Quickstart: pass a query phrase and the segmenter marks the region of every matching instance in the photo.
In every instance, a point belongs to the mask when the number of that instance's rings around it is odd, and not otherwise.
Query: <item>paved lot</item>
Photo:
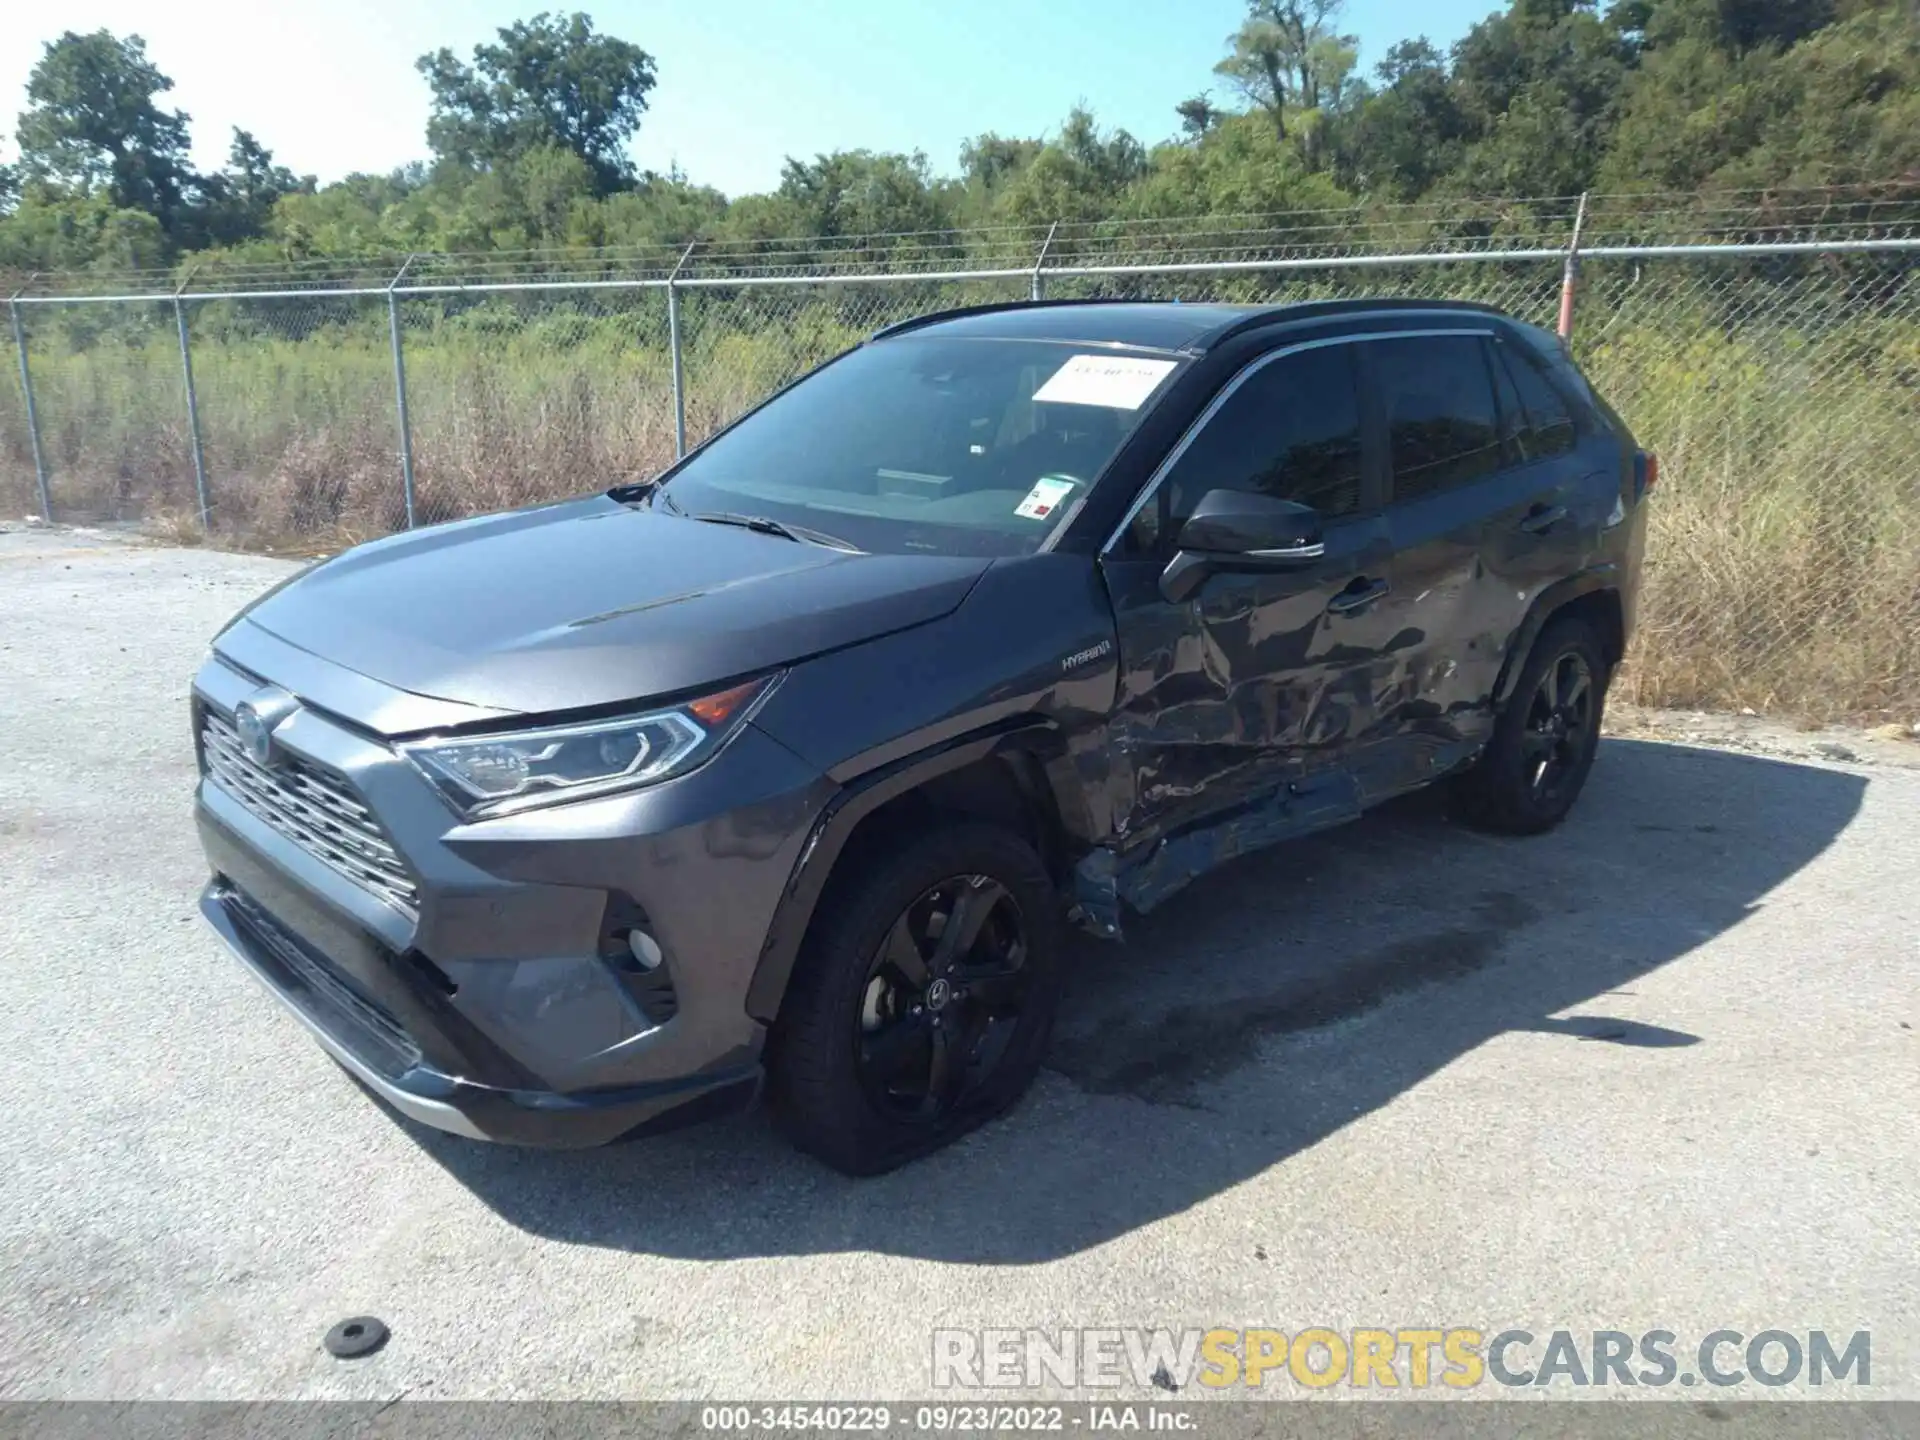
[[[1533,1328],[1872,1330],[1873,1394],[1920,1397],[1920,866],[1920,774],[1890,745],[1856,763],[1804,763],[1634,740],[1609,741],[1575,820],[1540,841],[1500,842],[1458,830],[1420,801],[1222,872],[1137,927],[1129,947],[1082,946],[1053,1066],[1024,1107],[953,1151],[876,1182],[851,1183],[789,1152],[758,1116],[604,1152],[552,1155],[473,1146],[409,1128],[369,1102],[227,958],[193,915],[203,869],[192,836],[185,684],[217,623],[287,567],[265,559],[121,546],[99,535],[18,530],[0,536],[0,1035],[11,1102],[0,1113],[0,1396],[886,1396],[926,1392],[931,1326],[1523,1326]],[[346,1366],[320,1353],[325,1328],[361,1311],[385,1317],[394,1339],[377,1358]]]

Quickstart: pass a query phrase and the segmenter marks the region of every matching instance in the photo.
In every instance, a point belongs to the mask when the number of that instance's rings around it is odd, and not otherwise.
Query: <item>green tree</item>
[[[1336,109],[1357,54],[1357,38],[1334,31],[1345,0],[1248,0],[1246,20],[1228,40],[1230,52],[1214,69],[1268,115],[1279,138],[1287,139],[1290,116],[1303,132],[1304,148],[1311,162],[1324,147],[1318,141],[1323,109]]]
[[[1126,129],[1101,130],[1090,110],[1080,106],[1072,109],[1054,146],[1077,170],[1091,187],[1108,194],[1116,194],[1145,174],[1148,167],[1146,150]]]
[[[1771,98],[1755,144],[1712,172],[1711,184],[1732,188],[1853,185],[1920,176],[1920,9],[1906,4],[1880,4],[1808,36],[1778,57],[1769,68]]]
[[[1045,142],[1039,139],[1003,137],[993,132],[986,132],[962,144],[959,158],[964,182],[988,192],[995,191],[1030,165],[1044,147]]]
[[[1632,0],[1629,5],[1618,6],[1608,15],[1618,28],[1638,30],[1650,50],[1688,38],[1700,40],[1729,55],[1740,55],[1758,48],[1786,49],[1839,19],[1837,0]]]
[[[696,185],[679,173],[645,176],[635,188],[609,197],[575,214],[582,240],[587,244],[633,247],[682,246],[718,227],[728,210],[726,197],[712,187]]]
[[[402,171],[387,175],[356,173],[323,188],[284,195],[277,201],[267,232],[291,258],[377,253],[389,249],[438,249],[438,225],[421,194],[421,177]]]
[[[1763,15],[1732,0],[1655,0],[1646,6],[1638,38],[1643,60],[1630,85],[1599,182],[1608,189],[1760,188],[1877,182],[1920,173],[1920,11],[1898,4],[1868,3],[1843,21],[1822,23],[1833,7],[1785,2]]]
[[[13,211],[0,219],[0,270],[53,272],[93,270],[121,272],[165,266],[171,248],[155,217],[146,211],[117,207],[104,189],[81,195],[63,192],[41,182],[29,182]]]
[[[226,167],[216,174],[198,180],[198,228],[205,243],[232,245],[264,234],[279,198],[316,185],[312,176],[303,180],[275,161],[272,153],[248,131],[235,127]]]
[[[1442,55],[1424,37],[1395,44],[1375,69],[1381,87],[1365,97],[1347,128],[1340,148],[1339,167],[1343,180],[1355,189],[1409,201],[1427,192],[1458,164],[1469,129]]]
[[[1058,221],[1098,220],[1114,213],[1129,188],[1149,173],[1149,160],[1144,146],[1125,129],[1103,130],[1090,110],[1078,105],[1069,114],[1056,137],[1044,144],[1016,179],[1005,187],[998,209],[1000,218],[1036,227]]]
[[[1263,117],[1249,114],[1225,117],[1196,143],[1162,145],[1154,151],[1150,171],[1131,186],[1118,207],[1126,214],[1145,217],[1170,217],[1197,214],[1241,215],[1329,209],[1344,206],[1352,199],[1326,174],[1310,171],[1295,146],[1281,139]]]
[[[1353,76],[1353,38],[1337,33],[1341,0],[1251,0],[1219,70],[1251,104],[1229,114],[1205,91],[1178,105],[1179,136],[1151,150],[1078,106],[1046,140],[983,132],[961,146],[956,174],[937,177],[924,156],[857,149],[787,161],[776,190],[731,200],[680,175],[637,174],[625,153],[654,83],[653,59],[631,43],[596,33],[588,17],[541,15],[507,28],[463,62],[444,49],[419,61],[433,91],[432,162],[319,187],[288,172],[253,135],[238,130],[224,168],[199,177],[186,164],[187,118],[158,105],[169,86],[136,38],[69,34],[45,47],[20,127],[21,164],[0,174],[0,265],[39,269],[165,265],[184,250],[210,246],[206,273],[239,260],[582,246],[680,247],[696,236],[776,246],[797,265],[819,261],[806,237],[896,237],[863,250],[952,254],[948,240],[911,234],[975,226],[1320,209],[1371,197],[1410,200],[1433,194],[1532,196],[1602,190],[1767,189],[1887,181],[1920,175],[1920,8],[1905,0],[1509,0],[1444,56],[1423,38],[1393,46],[1367,81]]]
[[[1597,182],[1607,191],[1657,190],[1683,192],[1705,187],[1713,173],[1760,142],[1769,116],[1784,103],[1774,55],[1731,56],[1700,35],[1671,38],[1644,53],[1642,65],[1632,79]]]
[[[787,158],[775,198],[783,203],[796,227],[789,235],[847,236],[897,235],[941,229],[947,224],[933,196],[931,173],[925,154],[907,155],[856,150],[820,155],[809,161]]]
[[[250,212],[268,212],[279,197],[302,188],[312,189],[315,181],[310,177],[303,181],[286,167],[275,162],[273,152],[259,142],[249,131],[235,127],[229,151],[228,163],[223,173],[232,196]]]
[[[655,80],[654,60],[646,51],[627,41],[596,33],[591,17],[581,12],[565,16],[544,13],[498,30],[499,43],[476,45],[469,65],[444,48],[420,58],[416,66],[433,92],[427,139],[436,157],[463,168],[483,171],[543,146],[570,150],[589,166],[597,193],[606,194],[633,184],[636,175],[624,147],[637,131]]]
[[[944,207],[956,225],[977,226],[990,224],[1004,212],[1007,190],[1044,150],[1045,141],[1036,138],[1003,136],[994,132],[986,132],[962,143],[959,157],[961,174],[945,199]]]
[[[17,137],[22,175],[77,195],[105,192],[114,209],[145,211],[169,233],[179,222],[195,179],[187,162],[189,116],[159,108],[154,99],[172,88],[172,82],[147,58],[144,41],[138,36],[118,37],[103,29],[86,35],[69,31],[47,44],[28,81],[29,108],[18,117]]]
[[[1176,104],[1175,109],[1180,120],[1182,136],[1189,140],[1197,140],[1203,137],[1223,119],[1222,112],[1214,105],[1205,91]]]
[[[597,204],[592,168],[575,153],[561,146],[536,146],[479,171],[441,166],[427,183],[375,211],[382,249],[457,252],[511,251],[592,243],[591,214]]]
[[[1574,193],[1590,187],[1607,147],[1635,55],[1618,28],[1599,17],[1595,0],[1512,0],[1510,8],[1475,25],[1453,49],[1451,72],[1455,94],[1473,138],[1449,180],[1449,187],[1469,193],[1537,196]]]

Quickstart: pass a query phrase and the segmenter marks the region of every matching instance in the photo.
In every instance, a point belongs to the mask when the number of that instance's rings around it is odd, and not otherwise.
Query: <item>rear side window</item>
[[[1265,364],[1249,376],[1206,423],[1174,465],[1165,482],[1171,517],[1177,527],[1208,490],[1227,489],[1260,493],[1309,505],[1329,519],[1354,513],[1361,504],[1361,423],[1353,345],[1341,345],[1291,354]]]
[[[1531,361],[1554,379],[1564,402],[1570,406],[1578,427],[1582,432],[1598,429],[1624,429],[1623,424],[1574,363],[1564,343],[1554,333],[1529,324],[1516,323],[1510,332]]]
[[[1500,419],[1500,436],[1504,462],[1511,464],[1523,464],[1528,457],[1524,437],[1528,427],[1527,413],[1520,400],[1508,366],[1501,362],[1496,351],[1490,357]]]
[[[1576,447],[1577,435],[1575,423],[1568,405],[1529,357],[1500,344],[1492,347],[1492,360],[1504,381],[1503,392],[1511,395],[1519,411],[1508,416],[1506,424],[1517,460],[1533,461],[1565,453]]]
[[[1387,427],[1395,500],[1418,499],[1490,474],[1502,466],[1498,418],[1489,367],[1480,336],[1466,334],[1377,341],[1374,345],[1375,368]]]

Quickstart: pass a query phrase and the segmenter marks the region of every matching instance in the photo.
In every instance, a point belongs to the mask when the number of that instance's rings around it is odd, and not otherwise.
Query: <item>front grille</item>
[[[284,929],[274,918],[237,888],[227,888],[220,900],[277,969],[276,981],[315,1021],[367,1063],[390,1078],[396,1078],[421,1063],[421,1051],[397,1020],[322,956]],[[344,1019],[345,1026],[331,1022]]]
[[[229,719],[208,707],[203,713],[202,738],[206,769],[211,779],[256,817],[339,874],[411,916],[418,913],[418,887],[378,821],[342,778],[289,754],[273,767],[262,767],[248,755]]]

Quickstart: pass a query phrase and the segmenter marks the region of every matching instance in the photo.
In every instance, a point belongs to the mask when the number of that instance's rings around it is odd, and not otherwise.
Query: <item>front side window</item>
[[[1501,440],[1490,373],[1480,336],[1466,334],[1385,340],[1374,344],[1375,366],[1388,433],[1395,500],[1416,500],[1490,474],[1501,466]]]
[[[750,515],[834,537],[863,550],[1014,556],[1035,550],[1079,504],[1181,362],[1164,355],[1050,342],[910,334],[860,347],[807,378],[695,452],[659,489],[657,503],[676,513]]]
[[[1361,421],[1352,346],[1343,345],[1285,355],[1253,370],[1203,425],[1166,474],[1160,499],[1173,533],[1209,490],[1224,489],[1259,493],[1312,506],[1329,520],[1356,512],[1361,504]],[[1162,510],[1149,503],[1130,527],[1124,541],[1126,553],[1152,553],[1162,533]]]

